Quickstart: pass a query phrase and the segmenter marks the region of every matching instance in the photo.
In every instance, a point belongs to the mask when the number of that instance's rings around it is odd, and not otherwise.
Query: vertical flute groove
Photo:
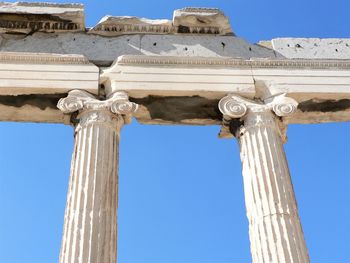
[[[244,118],[244,125],[241,129],[240,136],[241,158],[242,162],[247,215],[249,222],[249,230],[253,262],[256,263],[276,262],[281,263],[308,263],[309,259],[299,217],[294,192],[284,151],[282,140],[280,136],[277,123],[271,111],[266,112],[250,112]]]

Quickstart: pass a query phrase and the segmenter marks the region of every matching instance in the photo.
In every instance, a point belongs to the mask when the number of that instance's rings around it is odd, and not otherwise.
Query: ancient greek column
[[[78,112],[77,118],[78,122],[75,128],[75,144],[72,158],[70,179],[64,223],[64,230],[59,262],[64,263],[116,263],[117,239],[118,169],[118,150],[120,129],[129,115],[137,110],[137,105],[128,101],[128,96],[123,92],[115,92],[106,100],[101,101],[85,91],[74,90],[70,92],[68,96],[59,101],[58,108],[65,113]]]
[[[229,95],[220,100],[219,107],[225,119],[239,119],[231,124],[231,130],[239,140],[243,174],[246,209],[249,222],[249,233],[253,263],[309,263],[309,258],[297,209],[297,205],[283,146],[283,126],[279,119],[284,116],[292,114],[296,111],[297,103],[294,99],[280,95],[262,103],[245,99],[235,95]]]

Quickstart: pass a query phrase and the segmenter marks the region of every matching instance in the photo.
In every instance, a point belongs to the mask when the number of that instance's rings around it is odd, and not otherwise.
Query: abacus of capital
[[[74,126],[75,136],[59,263],[115,263],[117,258],[118,157],[120,129],[134,117],[142,124],[221,125],[220,138],[236,137],[239,141],[252,259],[254,263],[273,262],[310,263],[283,144],[286,140],[286,126],[293,123],[316,123],[350,121],[350,51],[338,45],[350,45],[350,38],[341,40],[285,38],[251,44],[235,35],[226,16],[219,9],[205,8],[187,8],[175,10],[172,20],[155,20],[133,17],[120,17],[106,16],[92,29],[85,26],[83,4],[20,3],[0,3],[0,25],[0,120],[69,124]]]

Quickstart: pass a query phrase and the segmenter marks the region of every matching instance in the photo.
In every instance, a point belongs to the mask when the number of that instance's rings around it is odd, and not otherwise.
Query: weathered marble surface
[[[99,94],[99,68],[91,63],[83,55],[67,55],[36,53],[24,53],[0,52],[0,95],[11,95],[13,96],[25,94],[31,95],[34,94],[54,94],[65,93],[73,89],[80,89],[88,91],[94,94]]]
[[[328,38],[324,39],[316,38],[277,38],[271,40],[271,47],[277,52],[287,58],[294,59],[298,58],[309,59],[339,59],[341,60],[350,59],[350,38]]]
[[[182,8],[174,11],[173,20],[160,19],[158,20],[153,20],[145,18],[132,17],[128,16],[106,16],[95,26],[89,31],[89,33],[112,37],[113,36],[129,34],[136,34],[140,33],[147,34],[202,34],[225,35],[233,35],[228,18],[219,9],[207,8]]]
[[[216,106],[219,99],[229,93],[234,92],[244,97],[265,99],[278,94],[287,94],[299,102],[299,110],[292,117],[284,117],[284,121],[290,123],[314,123],[334,121],[349,121],[350,102],[349,98],[350,90],[350,63],[344,60],[328,61],[257,59],[246,60],[226,58],[143,56],[122,56],[112,67],[104,69],[100,76],[99,82],[95,81],[95,90],[99,92],[101,96],[123,89],[129,93],[131,100],[140,104],[140,110],[134,115],[141,123],[172,124],[192,124],[197,125],[220,124],[222,117]],[[55,101],[70,89],[51,89],[35,95],[35,87],[26,90],[27,94],[16,96],[2,95],[0,101],[3,109],[0,113],[0,117],[4,120],[15,121],[65,122],[66,120],[59,113],[55,113]],[[21,66],[25,68],[26,64],[19,64],[14,67]],[[18,88],[15,79],[13,88]],[[28,109],[32,110],[33,114],[28,114]],[[44,64],[41,70],[46,69]],[[98,88],[98,83],[103,85]]]
[[[97,35],[81,33],[47,34],[43,33],[34,33],[36,34],[25,36],[6,35],[4,34],[0,35],[0,52],[38,52],[49,53],[72,54],[82,54],[98,66],[110,66],[114,60],[123,55],[152,55],[198,57],[232,57],[248,59],[256,57],[263,58],[271,58],[280,57],[273,50],[257,45],[251,44],[241,38],[229,36],[193,35],[158,35],[150,34],[126,35],[115,37],[105,37]]]
[[[31,34],[38,31],[47,32],[85,31],[84,12],[84,8],[82,4],[64,4],[42,3],[34,3],[22,2],[10,3],[2,2],[0,5],[0,33],[16,33]]]
[[[229,35],[233,34],[228,18],[224,14],[223,12],[218,9],[212,8],[195,8],[189,7],[187,8],[179,9],[174,11],[173,19],[173,23],[176,28],[176,33],[197,33],[208,34]]]
[[[137,117],[140,122],[149,123],[215,124],[220,122],[221,116],[214,105],[222,97],[229,93],[234,93],[249,98],[265,99],[280,94],[287,94],[297,100],[300,104],[300,113],[297,118],[291,117],[291,122],[322,122],[330,119],[330,114],[334,117],[336,111],[342,112],[350,109],[350,101],[348,100],[350,92],[350,63],[345,61],[322,61],[298,60],[255,59],[247,60],[223,58],[138,56],[123,56],[111,67],[104,70],[101,75],[101,80],[107,92],[126,90],[132,98],[144,107]],[[315,119],[315,112],[322,112]],[[309,118],[308,114],[313,114],[313,119]],[[339,115],[341,119],[347,115]]]
[[[242,163],[245,200],[249,227],[249,233],[253,263],[276,262],[305,263],[310,262],[300,221],[293,187],[283,146],[284,132],[277,117],[293,115],[297,107],[297,102],[291,98],[283,96],[277,96],[273,100],[262,102],[250,101],[233,94],[225,97],[219,102],[219,108],[224,115],[242,122],[231,129],[240,142],[240,155]]]
[[[2,63],[3,77],[0,81],[0,118],[4,120],[19,121],[67,122],[67,118],[57,111],[53,105],[72,88],[81,88],[103,97],[106,92],[119,89],[129,90],[132,100],[140,102],[140,110],[135,116],[142,123],[192,124],[201,125],[221,123],[221,116],[215,105],[225,93],[235,92],[248,98],[264,98],[281,93],[285,93],[297,100],[301,108],[291,117],[285,117],[284,121],[292,123],[312,123],[350,120],[349,78],[349,69],[345,66],[348,62],[344,58],[350,58],[347,54],[349,39],[335,40],[293,39],[276,39],[255,45],[232,35],[228,19],[218,9],[186,8],[175,11],[173,21],[165,20],[150,20],[131,17],[105,17],[91,32],[30,32],[24,31],[20,34],[12,34],[0,33],[0,52],[21,52],[71,54],[84,55],[88,61],[95,64],[93,72],[87,73],[79,72],[79,67],[72,65],[66,66],[64,70],[56,70],[56,63],[39,64],[35,62]],[[53,13],[64,16],[82,19],[82,5],[74,5],[21,3],[23,4],[3,4],[3,9],[20,17],[30,14]],[[177,32],[179,28],[208,28],[212,26],[224,29],[219,35],[195,29],[189,32]],[[114,70],[108,69],[118,57],[129,57],[128,62],[133,60],[130,55],[140,56],[134,64],[119,60]],[[328,59],[341,58],[340,62],[334,61],[328,64],[317,59]],[[260,68],[253,65],[272,62],[276,64]],[[288,58],[307,58],[311,61],[298,62]],[[160,33],[167,27],[171,27],[169,34]],[[283,67],[288,64],[299,63],[296,67]],[[114,80],[108,80],[107,71],[113,75]],[[27,68],[31,68],[34,74],[28,73]],[[23,16],[18,14],[19,9],[23,11]],[[104,72],[99,80],[99,71]],[[45,81],[51,84],[45,86]],[[318,67],[319,62],[324,66]],[[118,75],[118,70],[123,73]]]
[[[117,218],[118,196],[118,167],[120,130],[124,123],[124,115],[132,114],[137,109],[137,105],[129,102],[126,94],[122,92],[113,94],[106,100],[100,101],[86,91],[72,90],[66,98],[62,98],[58,103],[57,107],[65,113],[78,112],[75,130],[75,143],[72,157],[70,183],[69,184],[60,257],[59,263],[84,263],[88,262],[105,263],[115,263],[117,258]]]
[[[175,34],[173,33],[198,34],[233,35],[228,18],[220,10],[211,8],[182,8],[184,9],[175,10],[172,21],[164,19],[160,20],[153,20],[145,18],[132,17],[128,16],[106,16],[95,26],[89,30],[89,33],[112,37],[111,36],[134,34]],[[85,31],[84,14],[83,5],[79,4],[29,3],[25,2],[18,2],[14,3],[0,3],[0,33],[16,33],[31,34],[38,31],[47,32]]]
[[[90,34],[95,34],[105,36],[117,36],[127,34],[141,34],[139,33],[148,34],[169,34],[173,33],[172,21],[164,19],[153,20],[145,18],[141,18],[129,16],[105,16],[98,22],[99,23],[87,32]]]

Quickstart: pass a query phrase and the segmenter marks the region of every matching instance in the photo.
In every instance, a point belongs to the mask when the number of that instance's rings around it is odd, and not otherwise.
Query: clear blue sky
[[[217,139],[218,126],[199,127],[181,126],[152,126],[140,125],[136,121],[123,128],[120,149],[120,169],[118,263],[242,263],[251,262],[248,237],[248,226],[245,212],[242,181],[238,147],[235,140]],[[58,261],[73,141],[73,128],[64,125],[15,123],[0,123],[0,263],[49,263]],[[314,125],[290,125],[288,133],[289,139],[286,149],[306,240],[312,263],[347,263],[350,259],[350,123]],[[255,0],[149,1],[101,1],[85,1],[87,26],[93,26],[103,15],[133,15],[152,18],[171,18],[173,9],[189,6],[219,7],[230,17],[231,23],[237,35],[253,42],[279,37],[350,37],[349,16],[350,0],[301,0],[287,1],[273,0],[259,1]]]

